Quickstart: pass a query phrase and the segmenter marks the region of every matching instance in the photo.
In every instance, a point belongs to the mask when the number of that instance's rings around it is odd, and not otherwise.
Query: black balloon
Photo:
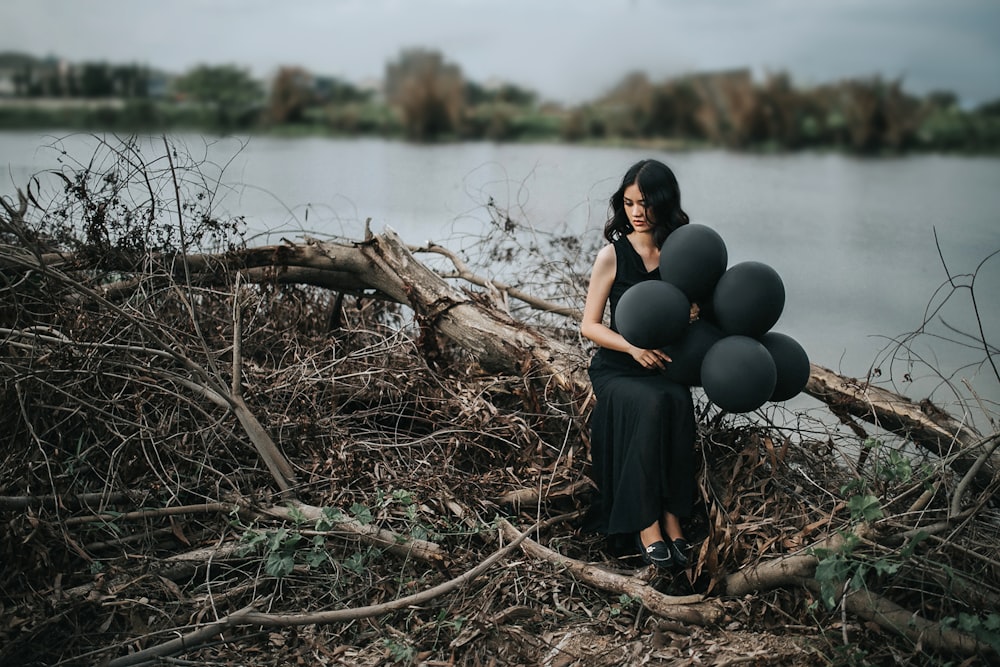
[[[652,349],[661,348],[679,338],[690,320],[690,302],[680,289],[661,280],[646,280],[629,287],[621,296],[615,312],[616,328],[629,343],[643,349]]]
[[[759,338],[761,342],[771,355],[776,367],[776,385],[769,400],[774,401],[785,401],[797,395],[807,384],[810,374],[810,363],[807,354],[799,343],[791,337],[779,332],[769,331]]]
[[[681,338],[674,343],[662,349],[672,359],[667,365],[665,373],[668,378],[676,382],[689,386],[702,386],[701,369],[704,358],[710,348],[723,337],[722,331],[712,323],[704,319],[700,319],[690,324]]]
[[[761,342],[753,338],[739,335],[730,335],[723,338],[713,345],[706,354],[701,369],[702,386],[708,398],[723,410],[734,413],[754,411],[768,401],[775,388],[777,375],[775,363],[771,355]]]
[[[778,320],[784,307],[785,291],[781,278],[773,268],[760,262],[746,261],[735,265],[727,270],[717,282],[712,298],[715,319],[726,334],[759,337],[769,330]]]
[[[728,261],[727,249],[723,240],[717,232],[708,226],[690,223],[677,228],[667,238],[661,248],[659,266],[661,279],[679,287],[691,301],[697,302],[711,295],[716,283],[725,272]]]

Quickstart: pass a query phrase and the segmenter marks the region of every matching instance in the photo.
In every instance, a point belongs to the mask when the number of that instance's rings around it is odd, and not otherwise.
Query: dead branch
[[[567,497],[572,497],[583,491],[594,488],[593,482],[588,479],[583,479],[575,482],[552,489],[524,488],[510,491],[502,495],[497,501],[499,505],[512,507],[517,511],[524,509],[536,507],[544,500],[551,501]]]
[[[234,507],[221,503],[206,503],[198,505],[168,507],[121,513],[101,513],[87,516],[69,517],[63,521],[63,525],[70,526],[94,522],[139,520],[159,517],[209,513],[229,513]]]
[[[176,361],[184,368],[193,372],[193,378],[174,373],[168,370],[149,368],[147,372],[159,374],[165,378],[190,389],[194,395],[210,400],[218,406],[230,409],[244,428],[251,442],[255,447],[282,491],[289,492],[295,479],[295,473],[292,466],[242,398],[231,393],[224,384],[213,382],[207,372],[191,359],[181,354],[156,336],[152,339],[159,347],[145,347],[75,341],[59,332],[45,333],[41,331],[0,328],[0,333],[12,339],[21,339],[26,342],[8,340],[8,343],[30,349],[42,343],[53,345],[77,347],[87,349],[124,352],[141,357],[152,356]],[[69,281],[94,296],[94,292],[74,281]],[[123,311],[123,316],[136,320]]]
[[[739,597],[772,589],[800,585],[814,574],[818,559],[812,555],[802,554],[777,558],[752,566],[748,566],[727,576],[725,580],[725,591],[728,596]]]
[[[150,568],[156,574],[172,581],[178,582],[191,577],[199,568],[236,558],[245,558],[245,545],[236,540],[232,540],[216,545],[203,547],[172,555]],[[80,592],[85,592],[84,586],[80,588]]]
[[[971,635],[941,623],[929,621],[916,613],[868,590],[862,589],[847,593],[841,600],[847,612],[857,617],[877,624],[882,628],[906,637],[916,645],[926,647],[934,651],[952,655],[960,655],[970,657],[978,656],[988,660],[997,658],[997,654],[989,645],[979,641]],[[819,583],[806,580],[804,584],[815,593],[819,594]]]
[[[826,536],[798,552],[746,567],[728,575],[724,582],[725,593],[730,596],[739,597],[755,592],[759,592],[786,586],[799,585],[813,576],[818,560],[814,553],[818,550],[837,551],[843,547],[845,540],[844,534],[839,533]],[[863,524],[856,527],[853,532],[860,537],[866,537],[872,535],[870,530]]]
[[[362,243],[316,242],[263,247],[221,255],[196,254],[186,257],[185,267],[199,279],[228,279],[230,271],[242,271],[247,279],[311,284],[346,291],[374,291],[371,296],[405,304],[415,310],[421,322],[473,354],[485,370],[520,374],[526,368],[547,379],[555,388],[577,395],[587,384],[583,351],[552,340],[471,298],[448,284],[444,279],[416,260],[395,232],[389,230]]]
[[[933,650],[968,656],[989,654],[991,648],[967,633],[922,618],[914,612],[868,590],[862,589],[846,593],[841,601],[848,613],[875,623],[916,643],[922,643]],[[725,591],[728,596],[741,597],[775,588],[808,587],[815,595],[820,596],[820,583],[814,579],[818,558],[810,553],[780,557],[730,574],[725,581]],[[811,547],[806,551],[827,550],[835,551],[843,547],[845,539],[841,533],[827,537]],[[861,525],[854,532],[860,536],[871,536],[871,531]]]
[[[566,316],[579,320],[582,316],[582,312],[577,309],[569,308],[552,302],[537,298],[530,294],[499,281],[486,279],[472,271],[464,261],[455,253],[443,246],[429,241],[426,246],[409,246],[410,252],[428,252],[442,255],[448,258],[457,269],[454,273],[442,275],[446,278],[460,278],[467,282],[484,288],[497,290],[530,306],[535,309]]]
[[[323,509],[298,503],[282,507],[273,507],[255,510],[245,507],[221,503],[209,503],[203,505],[171,507],[116,514],[108,513],[66,518],[62,523],[67,526],[103,521],[122,521],[204,513],[230,513],[235,510],[245,519],[263,518],[293,521],[304,519],[313,522],[324,516]],[[341,514],[335,518],[327,520],[331,523],[331,530],[319,531],[302,530],[303,534],[350,536],[404,558],[436,563],[443,562],[443,554],[439,545],[425,540],[414,539],[383,528],[365,524]],[[153,570],[160,576],[175,581],[189,578],[197,568],[236,557],[245,558],[245,546],[238,541],[231,541],[216,546],[204,547],[171,556],[153,565]],[[122,589],[134,582],[129,577],[122,577],[112,582],[96,581],[67,590],[68,596],[85,597],[97,590]]]
[[[966,472],[954,491],[950,508],[951,514],[957,515],[961,514],[962,501],[966,491],[979,472],[993,456],[1000,444],[1000,431],[986,438],[969,448],[970,453],[973,453],[982,446],[983,450]]]
[[[551,550],[526,537],[530,533],[521,533],[508,522],[502,519],[501,524],[505,536],[517,542],[523,542],[522,548],[527,554],[566,569],[574,577],[600,589],[617,594],[625,594],[637,599],[650,611],[664,618],[699,625],[711,625],[716,623],[724,616],[724,609],[718,601],[706,601],[703,595],[671,596],[661,593],[642,579],[613,573],[603,568],[573,559]]]
[[[58,507],[69,508],[90,507],[94,505],[101,507],[117,504],[129,500],[125,494],[84,493],[75,495],[61,496],[46,495],[40,496],[0,496],[0,510],[20,510]]]
[[[838,413],[850,414],[890,431],[942,457],[952,457],[955,469],[963,473],[973,467],[980,452],[975,450],[982,445],[982,436],[969,427],[925,401],[918,404],[905,397],[865,382],[839,375],[817,364],[812,364],[810,377],[804,392],[834,407]],[[976,477],[978,487],[985,488],[1000,468],[1000,458],[995,453],[981,464],[982,468]]]
[[[342,515],[330,521],[333,525],[333,533],[345,533],[356,537],[367,543],[384,549],[402,558],[415,558],[419,560],[431,562],[442,562],[444,557],[441,548],[437,544],[424,540],[409,538],[373,525],[363,524],[355,519]],[[294,521],[296,513],[308,520],[315,521],[323,516],[323,508],[315,507],[292,501],[289,506],[268,508],[260,511],[260,515]]]

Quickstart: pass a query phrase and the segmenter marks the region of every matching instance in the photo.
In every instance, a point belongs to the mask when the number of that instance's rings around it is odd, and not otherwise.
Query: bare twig
[[[1000,431],[985,438],[980,442],[970,447],[968,451],[973,451],[981,447],[984,448],[973,464],[964,475],[955,489],[950,506],[951,516],[960,514],[963,497],[976,475],[982,467],[989,460],[1000,445]]]
[[[578,309],[568,308],[559,304],[537,298],[530,294],[499,281],[487,279],[474,273],[470,268],[457,254],[443,246],[430,242],[425,246],[409,246],[410,251],[415,253],[424,252],[439,254],[445,256],[452,262],[456,269],[455,273],[441,276],[447,278],[460,278],[468,282],[485,288],[498,290],[525,303],[535,309],[566,316],[578,320],[583,315]]]

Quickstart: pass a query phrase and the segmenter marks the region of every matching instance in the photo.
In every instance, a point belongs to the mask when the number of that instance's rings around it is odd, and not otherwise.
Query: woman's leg
[[[637,545],[641,554],[646,562],[652,564],[661,570],[672,570],[675,564],[674,549],[671,544],[664,540],[658,520],[638,532]]]
[[[690,561],[689,548],[687,541],[684,537],[678,516],[668,511],[664,513],[664,526],[663,531],[667,536],[666,541],[670,547],[673,564],[679,568],[686,568]]]
[[[664,529],[666,532],[667,536],[671,541],[677,539],[683,539],[684,535],[681,527],[679,518],[670,512],[665,512],[664,517]],[[658,530],[657,532],[662,532]]]
[[[665,541],[658,521],[639,531],[639,536],[642,542],[643,546],[648,546],[659,541]]]

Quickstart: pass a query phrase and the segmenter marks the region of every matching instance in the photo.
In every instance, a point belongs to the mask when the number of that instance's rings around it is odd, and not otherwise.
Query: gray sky
[[[799,86],[832,82],[847,77],[902,77],[905,90],[917,94],[944,89],[956,92],[967,105],[1000,98],[1000,0],[2,0],[0,7],[0,49],[86,60],[136,62],[178,73],[200,63],[245,65],[263,79],[283,65],[301,65],[314,73],[337,76],[356,83],[382,76],[386,62],[408,47],[437,48],[469,78],[482,84],[496,77],[534,90],[544,99],[573,103],[593,99],[632,70],[642,70],[656,80],[687,72],[751,66],[758,76],[768,71],[788,71]]]

